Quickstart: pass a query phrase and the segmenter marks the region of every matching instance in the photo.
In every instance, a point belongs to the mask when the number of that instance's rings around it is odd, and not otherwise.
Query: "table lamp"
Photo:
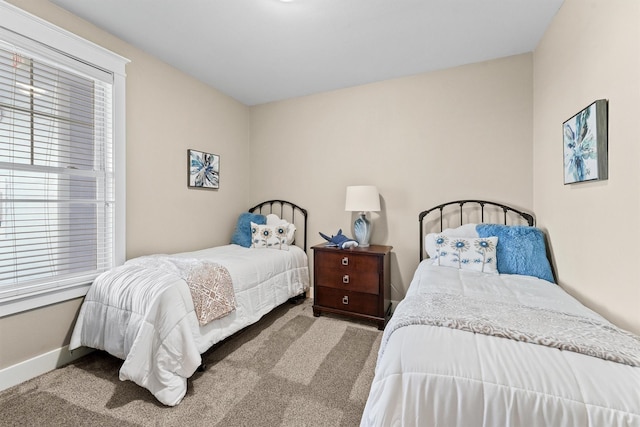
[[[370,222],[366,217],[366,212],[375,212],[380,211],[380,200],[378,191],[376,186],[348,186],[346,192],[346,196],[345,211],[351,211],[360,212],[359,216],[354,223],[354,230],[355,238],[358,242],[359,247],[368,247],[372,228]]]

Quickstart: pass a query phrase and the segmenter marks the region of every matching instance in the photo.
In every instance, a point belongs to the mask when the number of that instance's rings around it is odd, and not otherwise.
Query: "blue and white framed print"
[[[213,189],[219,189],[219,176],[220,156],[200,151],[189,149],[188,152],[188,187],[192,188]]]
[[[564,183],[569,184],[586,181],[603,180],[608,179],[608,104],[606,99],[597,100],[563,123],[564,169]]]

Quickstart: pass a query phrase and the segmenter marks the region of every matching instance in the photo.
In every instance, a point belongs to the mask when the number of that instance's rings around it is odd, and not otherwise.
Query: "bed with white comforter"
[[[187,380],[201,363],[201,354],[213,345],[254,322],[280,304],[307,291],[309,287],[309,273],[306,253],[298,246],[290,246],[287,250],[253,249],[234,244],[164,257],[153,256],[134,259],[102,275],[95,281],[85,299],[72,335],[70,349],[85,346],[103,350],[124,360],[120,373],[120,380],[130,380],[147,389],[163,404],[173,406],[181,401],[187,391]],[[202,326],[196,311],[191,292],[180,271],[182,265],[193,265],[198,263],[223,267],[229,274],[233,287],[234,309],[226,311],[218,318]],[[158,268],[160,264],[170,266]]]
[[[556,285],[533,277],[513,275],[491,275],[432,265],[432,261],[426,260],[419,265],[407,295],[386,327],[375,375],[361,425],[368,426],[640,426],[640,368],[571,351],[447,327],[416,324],[395,328],[394,323],[401,320],[404,305],[413,298],[435,293],[459,297],[466,296],[539,308],[543,311],[537,321],[545,322],[544,311],[565,313],[605,322],[602,318],[579,303]]]
[[[497,256],[498,270],[478,271],[483,262],[494,259],[483,248],[515,243],[505,255],[512,256],[519,241],[509,241],[507,234],[479,245],[481,240],[468,235],[467,225],[442,231],[429,242],[429,235],[424,243],[431,258],[420,262],[405,297],[398,305],[383,334],[374,377],[360,426],[434,426],[459,427],[538,426],[640,427],[640,337],[616,327],[569,295],[552,281],[525,274],[508,274],[499,272],[501,256]],[[517,263],[529,263],[532,253],[527,253],[518,259]],[[462,254],[472,254],[479,259],[478,263]],[[524,226],[526,233],[539,230]],[[436,242],[442,242],[441,249],[436,250]],[[534,217],[528,216],[530,225]],[[449,263],[443,261],[449,255]]]

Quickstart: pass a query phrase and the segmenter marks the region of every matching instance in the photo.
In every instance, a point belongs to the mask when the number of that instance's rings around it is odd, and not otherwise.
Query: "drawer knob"
[[[349,261],[348,257],[343,257],[342,260],[342,265],[347,266],[349,265]]]
[[[349,275],[344,275],[342,279],[343,284],[348,284],[349,282]]]
[[[350,304],[349,303],[349,297],[347,296],[343,296],[342,303],[346,305]]]

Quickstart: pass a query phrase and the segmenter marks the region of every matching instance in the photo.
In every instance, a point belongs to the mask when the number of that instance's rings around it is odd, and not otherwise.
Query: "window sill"
[[[0,302],[0,318],[8,316],[22,312],[39,308],[49,305],[85,296],[90,286],[90,283],[76,285],[78,286],[66,287],[63,289],[54,289],[37,293],[22,295],[12,299],[8,299]]]

